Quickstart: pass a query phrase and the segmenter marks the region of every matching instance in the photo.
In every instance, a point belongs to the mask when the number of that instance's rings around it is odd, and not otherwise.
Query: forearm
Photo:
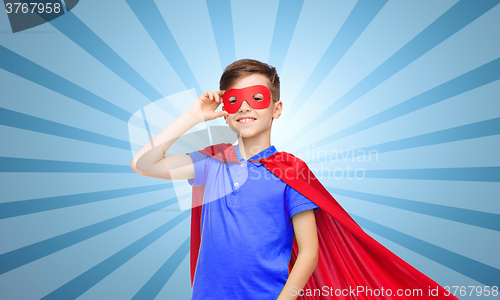
[[[297,259],[289,275],[289,277],[283,289],[278,298],[278,300],[294,300],[297,298],[297,294],[298,290],[303,289],[316,267],[317,263],[317,254],[313,253],[298,253]]]
[[[171,146],[178,138],[200,122],[188,112],[185,112],[171,124],[164,129],[142,148],[133,159],[132,165],[139,170],[147,172],[149,168],[160,161]]]

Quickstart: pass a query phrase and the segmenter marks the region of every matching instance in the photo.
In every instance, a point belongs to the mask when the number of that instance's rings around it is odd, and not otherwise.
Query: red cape
[[[361,228],[322,185],[303,161],[287,152],[278,152],[266,158],[252,161],[259,161],[271,172],[320,207],[315,212],[319,245],[318,262],[315,270],[304,288],[304,292],[313,292],[318,289],[316,296],[300,296],[296,299],[307,300],[324,299],[459,299],[452,295],[447,296],[447,291],[431,279],[404,261],[364,232]],[[191,249],[190,253],[191,275],[191,284],[193,284],[201,238],[201,216],[204,192],[204,186],[193,186],[193,199],[191,225]],[[218,144],[204,149],[198,152],[225,162],[239,162],[236,156],[235,147],[230,144]],[[421,290],[421,296],[399,296],[395,295],[398,289]],[[288,271],[291,271],[298,255],[298,247],[295,237]],[[387,295],[388,288],[392,290],[393,296]],[[429,292],[429,287],[434,290],[433,294]],[[369,288],[373,294],[369,294]]]

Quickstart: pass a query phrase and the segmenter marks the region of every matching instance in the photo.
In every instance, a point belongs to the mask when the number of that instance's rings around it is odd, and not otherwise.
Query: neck
[[[246,138],[239,136],[238,137],[238,143],[240,152],[244,159],[247,160],[254,155],[271,146],[270,139],[270,135],[260,135],[252,137]]]

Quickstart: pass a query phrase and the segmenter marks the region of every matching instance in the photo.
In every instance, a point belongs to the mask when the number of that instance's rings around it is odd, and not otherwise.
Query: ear
[[[282,112],[282,102],[280,101],[278,101],[274,103],[275,107],[274,108],[273,115],[273,119],[278,119],[280,116]]]

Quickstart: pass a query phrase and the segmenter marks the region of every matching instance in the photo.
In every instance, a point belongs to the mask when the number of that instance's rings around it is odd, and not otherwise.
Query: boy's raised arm
[[[142,148],[133,159],[131,163],[131,168],[138,174],[150,177],[172,180],[182,180],[194,178],[195,173],[193,163],[189,155],[174,155],[164,156],[173,143],[181,136],[194,126],[202,122],[212,120],[216,118],[229,115],[224,111],[214,112],[222,102],[222,96],[224,91],[211,92],[207,91],[199,97],[188,111],[184,113],[176,120],[157,135]]]

